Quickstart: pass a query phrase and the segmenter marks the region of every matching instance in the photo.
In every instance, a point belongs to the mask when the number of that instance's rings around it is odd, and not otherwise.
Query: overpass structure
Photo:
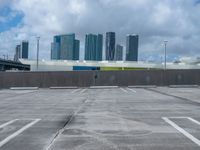
[[[9,60],[0,59],[0,71],[16,70],[29,71],[30,70],[30,66],[31,65],[23,64],[20,62],[13,61]]]

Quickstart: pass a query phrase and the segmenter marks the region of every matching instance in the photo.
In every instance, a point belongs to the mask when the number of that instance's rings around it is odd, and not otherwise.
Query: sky
[[[10,59],[14,56],[15,46],[23,40],[28,40],[30,44],[29,52],[29,56],[32,60],[36,58],[36,37],[40,35],[40,59],[50,59],[51,42],[53,41],[53,36],[58,34],[75,33],[77,39],[81,40],[81,59],[83,59],[84,51],[84,39],[86,33],[99,33],[104,34],[104,39],[106,31],[111,31],[116,32],[117,43],[126,46],[126,34],[138,34],[140,38],[139,43],[139,60],[146,61],[163,61],[164,49],[163,41],[167,40],[168,42],[167,48],[168,60],[173,61],[183,57],[196,57],[200,56],[200,0],[0,0],[0,57],[8,54]]]

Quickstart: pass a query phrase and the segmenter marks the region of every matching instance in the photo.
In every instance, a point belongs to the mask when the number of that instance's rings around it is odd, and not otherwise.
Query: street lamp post
[[[37,41],[37,72],[39,68],[39,45],[40,37],[36,37]]]
[[[167,45],[168,41],[164,41],[165,49],[165,65],[164,63],[165,67],[165,71],[167,68]]]

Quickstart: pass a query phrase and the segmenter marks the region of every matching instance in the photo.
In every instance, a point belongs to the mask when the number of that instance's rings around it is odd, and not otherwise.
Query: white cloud
[[[200,14],[200,6],[195,4],[195,0],[186,1],[180,0],[162,0],[164,1],[156,0],[50,0],[13,0],[10,5],[12,9],[23,13],[24,17],[22,21],[22,25],[0,34],[0,41],[4,43],[0,45],[0,50],[7,49],[9,52],[14,51],[15,44],[21,40],[26,39],[30,39],[31,47],[31,55],[33,59],[35,56],[35,40],[34,36],[39,35],[41,36],[41,54],[42,58],[50,58],[50,45],[53,35],[71,32],[75,32],[82,43],[83,48],[85,34],[89,32],[100,33],[104,33],[107,31],[115,31],[117,34],[117,41],[121,44],[125,45],[125,36],[129,33],[138,33],[140,36],[140,57],[151,55],[162,55],[163,53],[162,41],[166,39],[169,40],[168,53],[172,55],[179,55],[183,56],[194,55],[200,55],[200,46],[198,43],[200,39],[200,22],[199,18]]]

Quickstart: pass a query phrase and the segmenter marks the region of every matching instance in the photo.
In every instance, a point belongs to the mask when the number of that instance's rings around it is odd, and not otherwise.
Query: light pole
[[[38,72],[39,64],[39,45],[40,37],[38,37],[40,36],[36,37],[37,41],[37,70]]]
[[[167,68],[167,45],[168,41],[165,40],[164,42],[165,50],[165,65],[164,63],[165,67],[165,71]]]

